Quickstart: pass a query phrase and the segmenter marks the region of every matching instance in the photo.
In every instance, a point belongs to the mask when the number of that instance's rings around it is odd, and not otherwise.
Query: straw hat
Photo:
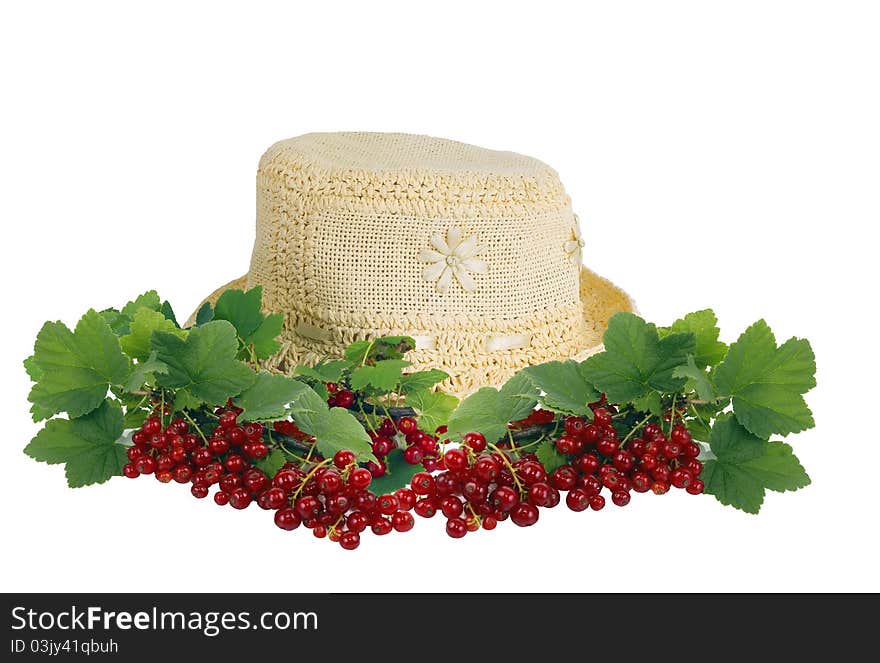
[[[354,340],[402,334],[414,337],[417,348],[407,356],[417,370],[440,368],[452,376],[440,387],[461,397],[487,385],[499,385],[524,366],[559,359],[581,359],[601,349],[601,338],[611,314],[634,309],[627,294],[582,265],[579,223],[556,171],[536,159],[511,152],[494,151],[444,139],[415,135],[375,133],[313,133],[275,143],[263,156],[258,167],[256,237],[249,272],[214,292],[206,301],[214,301],[226,289],[262,286],[264,308],[286,315],[281,350],[265,367],[289,374],[299,364],[339,355]]]

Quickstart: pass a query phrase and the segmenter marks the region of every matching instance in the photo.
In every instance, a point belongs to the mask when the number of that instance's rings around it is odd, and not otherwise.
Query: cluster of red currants
[[[385,459],[390,452],[399,446],[403,448],[403,459],[410,465],[421,465],[430,473],[442,467],[439,442],[437,437],[419,429],[416,419],[405,415],[395,421],[389,418],[384,419],[376,429],[367,431],[371,439],[372,451],[378,462],[371,461],[366,465],[374,477],[382,477],[386,471]],[[437,431],[442,434],[447,430],[443,427]],[[398,443],[398,434],[403,439]]]

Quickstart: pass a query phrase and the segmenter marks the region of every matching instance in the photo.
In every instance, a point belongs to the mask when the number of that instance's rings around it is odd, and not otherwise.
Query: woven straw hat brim
[[[572,356],[549,357],[546,361],[572,359],[580,361],[604,349],[601,340],[611,316],[620,311],[636,312],[635,304],[627,293],[585,266],[581,266],[580,277],[580,298],[585,331],[581,350]],[[263,367],[276,372],[292,375],[297,365],[317,363],[327,355],[317,355],[309,348],[307,339],[302,339],[286,327],[281,336],[282,347],[278,354],[268,360]],[[440,385],[443,390],[460,398],[464,397],[484,386],[500,387],[515,371],[499,368],[493,369],[490,365],[489,369],[481,368],[478,375],[455,375]],[[229,289],[246,289],[256,284],[249,283],[248,275],[244,275],[220,287],[203,300],[200,306],[206,302],[214,304],[223,292]],[[447,366],[414,361],[414,370],[424,370],[428,368],[438,368],[451,372]],[[194,324],[195,313],[187,320],[187,325]]]

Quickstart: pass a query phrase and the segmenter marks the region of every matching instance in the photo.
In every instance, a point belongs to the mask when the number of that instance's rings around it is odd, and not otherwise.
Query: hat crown
[[[297,309],[320,318],[371,317],[389,327],[437,325],[453,316],[476,322],[522,319],[547,310],[578,306],[579,247],[573,252],[571,242],[579,235],[569,199],[555,171],[537,159],[511,152],[494,151],[444,139],[405,134],[361,133],[317,133],[282,141],[272,146],[261,159],[258,175],[257,237],[250,274],[263,284],[267,305],[282,310]]]

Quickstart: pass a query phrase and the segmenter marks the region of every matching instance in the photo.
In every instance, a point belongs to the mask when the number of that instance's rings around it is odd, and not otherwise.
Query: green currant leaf
[[[542,408],[563,414],[574,415],[585,415],[592,420],[592,412],[588,404],[599,400],[600,394],[584,376],[581,363],[570,361],[553,361],[523,369],[534,385],[544,393],[538,399]]]
[[[419,371],[405,374],[401,377],[399,388],[401,393],[406,394],[423,391],[431,388],[449,377],[447,373],[438,369],[429,369],[431,370]]]
[[[374,365],[362,365],[352,370],[349,381],[352,389],[360,391],[368,390],[374,393],[384,394],[394,390],[400,381],[403,369],[412,364],[408,361],[397,359],[376,361]]]
[[[300,430],[316,438],[317,449],[324,458],[332,458],[337,451],[344,449],[354,452],[359,462],[374,461],[369,437],[361,424],[349,411],[342,408],[329,408],[325,400],[306,384],[290,403],[289,412]]]
[[[173,324],[175,328],[180,329],[180,326],[178,322],[172,307],[168,301],[163,301],[159,310],[167,320]]]
[[[402,359],[404,354],[415,347],[415,341],[409,336],[391,336],[372,340],[357,341],[349,345],[345,351],[345,358],[356,365],[362,365],[389,359]]]
[[[329,382],[337,383],[341,381],[346,371],[350,370],[353,365],[347,360],[335,360],[323,361],[313,366],[301,365],[296,367],[295,375],[308,381],[324,383]]]
[[[71,419],[51,419],[24,449],[25,453],[36,460],[50,464],[64,463],[69,486],[76,487],[105,482],[110,478],[121,474],[122,468],[127,462],[126,447],[117,443],[123,432],[123,413],[119,405],[104,400],[98,407],[82,417]]]
[[[547,439],[540,444],[536,452],[536,456],[545,468],[548,473],[552,473],[556,469],[567,463],[567,457],[559,452],[556,448],[553,440]]]
[[[129,333],[119,338],[120,347],[132,359],[146,360],[150,355],[150,341],[154,331],[163,331],[175,334],[181,338],[186,337],[186,331],[178,328],[175,323],[165,317],[162,313],[145,308],[140,308],[135,312],[131,321]]]
[[[235,399],[235,404],[244,409],[241,416],[247,420],[264,422],[278,420],[287,416],[290,403],[299,395],[301,391],[308,388],[305,384],[286,376],[261,371],[257,374],[255,382]]]
[[[286,464],[287,458],[281,450],[277,449],[272,449],[266,456],[255,463],[256,467],[264,472],[267,476],[272,477]]]
[[[280,348],[280,344],[276,339],[281,333],[283,325],[283,316],[279,314],[264,315],[261,309],[262,287],[257,286],[247,291],[233,289],[224,291],[217,300],[214,309],[214,320],[226,320],[234,326],[241,344],[239,358],[250,359],[250,348],[258,359],[264,359],[272,355]]]
[[[174,333],[155,331],[152,336],[151,345],[159,360],[167,365],[169,371],[156,377],[160,386],[183,391],[185,395],[177,394],[190,408],[197,403],[222,404],[229,397],[235,397],[253,384],[256,378],[254,372],[246,365],[237,360],[238,344],[235,328],[228,321],[216,320],[201,326],[190,329],[185,340]]]
[[[716,367],[713,373],[713,382],[720,395],[732,397],[734,413],[739,422],[758,437],[767,438],[774,434],[785,435],[802,431],[815,426],[812,414],[802,395],[815,386],[815,357],[808,340],[791,338],[778,348],[773,334],[766,322],[759,320],[747,329],[730,348],[724,361]]]
[[[100,311],[99,314],[107,323],[114,335],[121,336],[129,333],[129,326],[132,319],[128,316],[115,309],[111,308]]]
[[[415,410],[417,416],[420,429],[433,433],[442,426],[447,425],[450,416],[455,409],[459,402],[457,398],[439,391],[425,390],[406,394],[406,404]]]
[[[463,435],[469,432],[481,432],[491,443],[507,435],[509,422],[523,419],[532,412],[538,400],[538,391],[528,376],[522,372],[511,377],[499,391],[492,387],[483,387],[462,401],[448,421],[449,435]]]
[[[640,412],[650,413],[659,416],[663,414],[664,410],[662,403],[661,394],[655,391],[651,391],[640,397],[633,399],[632,404],[635,409]]]
[[[694,356],[696,365],[701,368],[718,364],[725,357],[727,350],[727,345],[719,340],[720,331],[717,325],[717,319],[712,309],[706,309],[688,314],[673,323],[670,327],[658,328],[659,336],[663,338],[671,333],[692,333],[695,338],[695,349]]]
[[[409,486],[413,476],[424,468],[419,465],[411,465],[404,460],[402,449],[395,448],[385,457],[386,472],[383,476],[373,479],[370,484],[369,490],[378,496],[391,493],[400,488]]]
[[[214,320],[214,311],[210,302],[206,302],[197,310],[195,321],[196,326],[200,326]]]
[[[706,461],[701,477],[705,484],[705,492],[713,495],[723,504],[733,506],[749,513],[758,513],[763,502],[765,489],[781,492],[802,488],[811,482],[789,445],[781,442],[770,442],[753,435],[729,414],[723,414],[715,421],[710,437],[710,448],[716,459]]]
[[[110,385],[122,385],[130,373],[130,362],[120,349],[118,338],[114,335],[104,318],[94,310],[90,310],[81,318],[73,332],[61,322],[46,322],[37,336],[32,363],[33,369],[39,372],[40,379],[31,389],[29,400],[35,407],[31,409],[35,416],[67,412],[70,417],[77,417],[87,413],[98,407],[107,395]]]
[[[693,355],[688,355],[688,362],[686,365],[677,367],[673,372],[674,377],[685,378],[691,383],[699,398],[706,401],[713,401],[716,397],[715,391],[705,370],[697,366]]]
[[[673,373],[676,367],[686,364],[688,354],[694,353],[695,343],[693,334],[672,333],[661,339],[654,325],[633,314],[623,312],[613,315],[604,336],[605,351],[588,358],[582,364],[584,377],[599,390],[605,393],[610,401],[624,403],[644,396],[651,391],[663,393],[677,392],[685,385],[685,379],[675,377]]]
[[[122,315],[127,317],[132,320],[135,314],[139,309],[144,308],[154,311],[160,311],[161,307],[161,301],[156,290],[150,290],[131,301],[126,304],[121,311]]]
[[[168,366],[157,358],[157,353],[153,350],[146,360],[137,362],[133,367],[132,371],[124,386],[125,390],[130,392],[140,390],[145,384],[154,385],[156,374],[164,374],[168,372]]]

